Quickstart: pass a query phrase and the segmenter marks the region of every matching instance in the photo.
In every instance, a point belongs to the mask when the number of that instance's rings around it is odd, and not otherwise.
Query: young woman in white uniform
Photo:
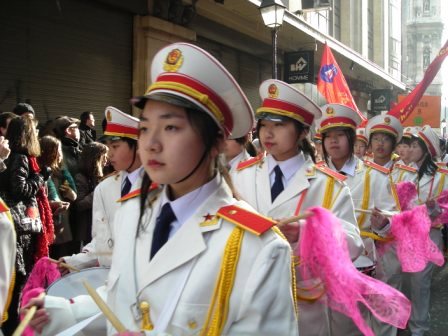
[[[440,212],[440,208],[436,205],[436,199],[448,186],[448,170],[440,168],[436,165],[436,160],[441,154],[439,139],[438,135],[432,130],[430,126],[426,125],[412,138],[410,146],[410,159],[418,168],[418,176],[416,184],[418,193],[418,204],[426,204],[428,209],[428,213],[432,221],[432,227],[430,231],[430,237],[437,246],[442,250],[442,234],[441,229],[444,223],[438,223],[434,220]],[[435,266],[433,263],[429,262],[423,271],[415,273],[404,273],[410,280],[410,299],[412,303],[412,311],[409,326],[412,336],[423,336],[430,328],[429,307],[430,309],[430,291],[432,274]]]
[[[275,222],[257,214],[245,203],[234,199],[228,184],[218,168],[217,159],[227,137],[242,137],[252,128],[253,116],[249,103],[234,79],[216,59],[198,47],[183,42],[164,47],[154,58],[151,71],[152,83],[143,98],[136,100],[136,105],[143,109],[140,120],[139,149],[145,172],[140,197],[130,199],[117,211],[115,223],[123,223],[116,234],[112,265],[107,285],[107,303],[129,331],[127,335],[139,335],[143,332],[152,335],[166,333],[176,335],[298,335],[297,322],[292,290],[291,251],[287,242],[272,228]],[[51,310],[45,298],[45,309],[41,309],[32,324],[39,330],[47,322],[44,334],[54,334],[61,321],[76,322],[79,318],[69,303],[59,299],[59,308],[54,299]],[[165,186],[147,194],[151,181]],[[117,333],[109,324],[107,335]],[[44,318],[49,312],[52,316],[50,320]]]
[[[260,85],[260,94],[263,101],[262,105],[257,111],[257,127],[260,140],[267,153],[266,157],[260,156],[241,163],[232,177],[235,186],[242,197],[264,215],[276,219],[281,219],[304,213],[309,207],[322,206],[330,210],[340,219],[345,231],[351,257],[356,260],[362,250],[362,243],[356,223],[353,205],[349,190],[343,181],[345,177],[325,167],[313,163],[313,151],[306,138],[310,127],[315,119],[321,116],[321,109],[304,95],[290,85],[278,80],[270,79]],[[325,304],[326,298],[320,287],[298,281],[299,312],[299,330],[301,336],[330,334],[329,317],[330,313]],[[294,223],[283,228],[291,244],[295,246],[299,238],[298,224]]]
[[[391,192],[391,187],[389,177],[389,170],[370,161],[363,161],[354,155],[354,145],[356,137],[356,130],[361,120],[357,112],[346,106],[338,104],[329,104],[322,107],[323,116],[320,120],[320,132],[323,136],[323,151],[326,164],[332,169],[346,176],[346,183],[350,189],[355,208],[361,210],[371,210],[375,208],[388,211],[397,210],[394,197]],[[357,211],[357,221],[364,243],[365,249],[361,256],[353,262],[359,270],[373,271],[377,262],[375,241],[381,241],[386,239],[373,232],[381,223],[375,222],[376,217],[371,217],[368,213]],[[358,328],[346,317],[338,318],[333,320],[334,324],[334,335],[362,335]],[[371,317],[365,309],[365,317],[368,323]]]

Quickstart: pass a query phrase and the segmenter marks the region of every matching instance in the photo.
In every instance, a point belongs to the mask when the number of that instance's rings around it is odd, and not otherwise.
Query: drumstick
[[[293,216],[282,220],[277,222],[277,226],[280,226],[288,224],[294,222],[296,222],[302,219],[306,219],[312,215],[310,212],[304,212],[306,213],[297,216]]]
[[[106,317],[111,323],[114,328],[119,332],[124,332],[127,330],[126,329],[122,323],[121,323],[117,317],[95,290],[95,289],[92,288],[88,282],[84,280],[82,282],[89,294],[103,313]]]
[[[38,308],[38,307],[34,305],[29,308],[29,309],[20,323],[16,329],[13,334],[13,336],[20,336],[28,325],[31,320],[34,316]],[[37,298],[37,299],[41,299],[45,296],[45,292],[42,292]]]
[[[369,209],[364,209],[356,208],[355,211],[358,212],[369,214],[372,214],[373,212],[373,210]],[[392,217],[393,215],[394,214],[388,213],[386,213],[380,210],[379,211],[380,213],[387,217]]]
[[[50,258],[48,258],[49,261],[53,263],[57,264],[70,270],[76,272],[80,272],[80,269],[77,268],[63,262]]]

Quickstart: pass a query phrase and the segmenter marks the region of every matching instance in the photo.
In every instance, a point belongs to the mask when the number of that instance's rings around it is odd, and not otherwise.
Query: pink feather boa
[[[332,213],[325,209],[318,207],[308,209],[314,214],[306,220],[306,225],[301,229],[300,240],[296,253],[300,257],[302,262],[299,268],[301,275],[304,280],[319,278],[325,287],[329,307],[350,317],[364,335],[374,336],[373,332],[364,320],[357,304],[362,302],[373,314],[379,320],[400,328],[404,328],[410,316],[411,308],[410,302],[402,293],[382,282],[366,275],[358,271],[353,264],[349,255],[345,234],[339,221]]]
[[[22,291],[21,303],[21,307],[25,306],[31,299],[37,297],[40,293],[44,292],[47,287],[62,276],[57,268],[57,265],[49,261],[47,257],[45,257],[38,260],[33,269]],[[22,335],[27,336],[33,336],[34,334],[33,330],[29,327],[27,327]]]

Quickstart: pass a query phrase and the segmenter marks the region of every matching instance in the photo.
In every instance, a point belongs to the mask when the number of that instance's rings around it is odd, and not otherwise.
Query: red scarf
[[[49,253],[49,246],[53,243],[54,239],[54,230],[53,217],[52,213],[48,199],[47,192],[45,186],[41,186],[37,193],[36,198],[39,212],[42,224],[42,232],[38,237],[37,250],[35,254],[35,259],[36,261],[43,257],[48,257]],[[31,172],[35,173],[39,173],[40,169],[36,159],[36,157],[28,157],[29,163],[29,168]]]

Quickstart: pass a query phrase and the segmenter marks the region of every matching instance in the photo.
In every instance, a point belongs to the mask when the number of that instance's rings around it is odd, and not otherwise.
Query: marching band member
[[[421,128],[417,126],[407,127],[404,129],[402,139],[397,143],[396,151],[400,158],[396,163],[401,165],[410,166],[416,168],[416,165],[410,161],[410,144],[413,136],[417,136],[417,135]]]
[[[12,296],[12,292],[14,284],[14,274],[16,251],[16,235],[12,219],[8,208],[4,202],[0,199],[0,273],[0,327],[5,320],[7,320],[7,313],[9,304]]]
[[[346,177],[321,165],[315,165],[312,160],[314,153],[306,138],[309,128],[315,119],[321,116],[321,109],[304,95],[290,85],[278,80],[270,79],[260,85],[260,95],[263,101],[262,105],[257,111],[257,128],[260,140],[268,155],[254,158],[240,164],[232,176],[234,183],[242,197],[263,214],[272,218],[280,219],[303,213],[311,206],[322,206],[330,210],[341,219],[352,259],[357,259],[362,249],[362,243],[357,226],[350,192],[344,182]],[[318,297],[323,291],[318,289],[316,293],[308,284],[306,286],[299,281],[298,285],[299,309],[299,335],[330,335],[330,327],[327,322],[330,313],[325,304],[325,295]],[[298,223],[287,225],[284,232],[293,246],[298,242]],[[309,291],[302,289],[308,286]]]
[[[441,229],[444,224],[438,223],[435,219],[440,213],[436,200],[443,190],[448,189],[448,170],[437,167],[436,160],[441,154],[439,138],[435,132],[430,126],[426,125],[418,132],[417,137],[413,136],[410,146],[410,159],[418,168],[418,176],[416,184],[418,193],[418,203],[421,204],[425,203],[428,209],[428,213],[432,221],[432,227],[430,231],[430,237],[440,250],[442,247],[442,234]],[[412,303],[412,311],[409,326],[412,336],[422,336],[430,329],[430,320],[429,316],[431,279],[434,268],[434,264],[429,262],[423,271],[415,273],[408,273],[404,274],[410,279],[410,299]]]
[[[123,204],[117,201],[121,197],[139,188],[143,174],[143,170],[137,149],[138,119],[113,107],[106,107],[105,114],[107,123],[104,135],[106,135],[106,143],[109,148],[108,157],[115,171],[107,177],[95,188],[93,200],[92,227],[92,241],[84,247],[81,253],[62,258],[64,262],[79,269],[97,266],[110,266],[114,241],[112,226],[116,211]]]
[[[240,162],[245,161],[257,155],[256,149],[255,148],[250,140],[248,135],[237,139],[229,139],[225,141],[224,153],[228,168],[230,173],[232,173]]]
[[[150,335],[166,333],[173,335],[298,335],[296,315],[292,291],[291,250],[288,244],[273,228],[276,222],[257,214],[245,203],[234,199],[226,177],[221,174],[217,159],[227,137],[238,138],[248,133],[253,123],[253,114],[247,99],[234,79],[218,61],[198,47],[184,43],[175,43],[160,50],[153,59],[151,72],[152,82],[145,95],[134,103],[143,110],[140,117],[139,149],[145,172],[139,197],[129,198],[117,212],[115,222],[116,233],[113,258],[107,286],[107,303],[129,331],[125,335],[141,335],[141,330]],[[31,324],[39,330],[45,325],[44,334],[54,334],[61,323],[73,323],[77,321],[75,303],[71,305],[67,300],[51,300],[47,296],[44,309],[40,309]],[[146,192],[151,182],[162,184],[162,188]],[[108,336],[116,333],[109,325]],[[35,299],[30,302],[41,306],[42,302]],[[51,319],[45,318],[46,311],[51,315]]]
[[[354,146],[354,153],[359,159],[364,160],[365,157],[367,153],[368,145],[368,139],[365,134],[365,127],[358,127],[356,130],[356,138]]]
[[[357,136],[356,131],[361,119],[354,109],[338,104],[329,104],[322,107],[323,116],[320,120],[320,131],[323,136],[323,148],[324,158],[329,167],[347,177],[345,181],[350,190],[355,209],[370,210],[376,208],[389,211],[396,210],[395,200],[391,193],[391,187],[389,183],[389,169],[380,166],[371,161],[363,161],[354,155],[354,146]],[[382,223],[375,222],[375,218],[364,212],[358,212],[357,217],[357,222],[361,232],[365,248],[361,256],[353,262],[359,270],[365,270],[373,273],[377,260],[375,245],[374,241],[385,239],[374,233],[374,229],[379,227]],[[338,316],[334,321],[333,335],[361,335],[359,330],[346,316]]]

